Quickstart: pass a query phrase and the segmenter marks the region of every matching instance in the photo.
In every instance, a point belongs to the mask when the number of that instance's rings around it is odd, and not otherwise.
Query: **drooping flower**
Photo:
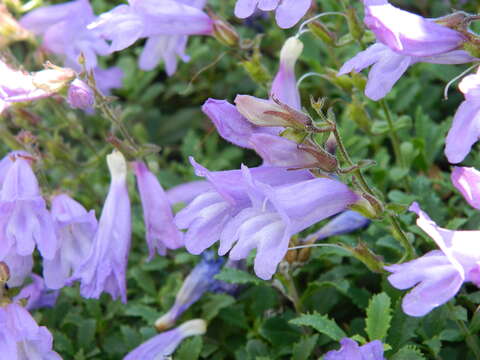
[[[357,212],[352,210],[347,210],[336,216],[325,225],[316,232],[308,236],[309,239],[315,239],[315,241],[321,240],[330,237],[348,233],[358,230],[365,227],[369,225],[370,220]]]
[[[468,155],[472,147],[478,140],[480,136],[480,67],[476,74],[469,75],[462,79],[459,86],[460,91],[464,94],[465,98],[457,110],[453,120],[452,125],[448,133],[446,140],[445,154],[450,163],[459,163]]]
[[[204,320],[199,319],[195,319],[186,322],[174,329],[155,336],[151,339],[141,345],[125,356],[123,360],[136,360],[140,359],[145,360],[153,360],[166,358],[173,353],[180,343],[186,338],[191,336],[202,335],[206,332],[206,324]]]
[[[166,249],[176,249],[183,246],[183,235],[174,224],[171,206],[164,190],[153,173],[151,173],[145,164],[137,161],[133,163],[134,171],[137,179],[137,183],[142,203],[146,234],[146,238],[149,250],[149,259],[152,259],[156,252],[161,255],[166,255]]]
[[[59,290],[49,290],[45,285],[43,278],[35,274],[31,274],[32,282],[22,288],[20,292],[14,297],[14,301],[18,302],[23,299],[27,300],[25,307],[28,310],[32,310],[45,307],[53,307],[57,300],[59,294]]]
[[[119,152],[115,151],[106,157],[111,177],[111,182],[108,194],[104,204],[98,226],[89,255],[77,269],[74,278],[81,281],[80,294],[87,298],[99,298],[100,294],[105,291],[111,295],[113,299],[120,297],[122,302],[126,303],[126,270],[131,237],[131,212],[126,179],[127,173],[127,165],[123,155]]]
[[[40,189],[36,178],[30,166],[28,158],[21,154],[12,153],[12,162],[5,176],[0,195],[0,211],[2,215],[0,219],[0,240],[2,244],[0,248],[0,259],[4,259],[12,251],[20,257],[31,256],[36,245],[44,259],[52,259],[58,247],[58,244],[54,229],[52,218],[40,193]]]
[[[175,302],[172,308],[155,322],[155,326],[159,332],[169,328],[174,325],[176,321],[181,315],[185,311],[202,296],[205,292],[214,290],[218,281],[214,277],[220,270],[224,262],[222,258],[215,259],[213,252],[205,252],[201,260],[185,279],[179,291],[176,296]]]
[[[402,306],[405,313],[411,316],[423,316],[434,308],[444,304],[455,296],[464,282],[472,282],[480,287],[480,248],[478,241],[480,231],[456,231],[440,228],[420,208],[417,203],[413,203],[409,209],[418,214],[417,225],[423,230],[434,240],[440,249],[432,251],[417,259],[405,263],[388,266],[384,268],[393,273],[387,278],[393,287],[403,290],[414,287],[403,299]]]
[[[324,360],[385,360],[384,353],[383,345],[380,340],[375,340],[366,344],[362,346],[359,346],[356,341],[349,338],[345,338],[340,341],[341,347],[339,350],[333,350],[324,355]]]
[[[1,346],[0,359],[5,360],[29,360],[36,359],[61,360],[61,357],[52,349],[53,337],[46,327],[38,325],[28,311],[16,303],[11,303],[0,307],[0,342]]]
[[[59,194],[52,198],[51,213],[55,224],[59,246],[53,259],[43,261],[43,270],[46,286],[51,289],[59,289],[68,284],[72,275],[89,254],[91,249],[94,236],[98,226],[94,210],[88,212],[82,205],[66,194]]]
[[[456,188],[460,191],[467,202],[473,207],[480,210],[480,172],[474,168],[470,167],[454,167],[451,174],[451,178],[452,182]]]
[[[72,108],[78,108],[84,110],[92,110],[94,105],[94,94],[92,89],[83,81],[77,78],[71,83],[69,87],[67,96],[67,100],[69,104]]]
[[[263,11],[271,11],[276,10],[276,21],[280,28],[289,28],[294,26],[307,12],[311,5],[312,0],[237,0],[235,8],[235,15],[240,18],[246,18],[251,16],[254,12],[256,8]]]

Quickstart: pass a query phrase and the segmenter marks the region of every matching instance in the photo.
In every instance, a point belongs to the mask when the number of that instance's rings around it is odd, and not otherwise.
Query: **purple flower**
[[[107,69],[103,69],[99,67],[94,68],[94,74],[96,82],[97,88],[105,95],[110,95],[111,89],[120,88],[122,87],[123,71],[118,67],[111,67]]]
[[[480,248],[477,244],[480,231],[454,231],[438,227],[419,207],[417,203],[413,203],[409,209],[418,214],[417,225],[425,231],[436,243],[440,249],[432,251],[417,259],[404,263],[385,267],[385,269],[393,273],[388,277],[389,282],[396,288],[403,290],[414,287],[403,299],[402,306],[405,313],[411,316],[423,316],[434,308],[444,304],[455,296],[464,282],[472,282],[480,286]]]
[[[144,163],[138,161],[133,163],[134,170],[137,180],[137,184],[142,203],[144,219],[146,231],[146,238],[149,250],[149,260],[152,259],[156,251],[161,255],[166,255],[166,249],[176,249],[183,246],[183,235],[174,224],[171,206],[165,192],[160,184],[154,174],[150,172]]]
[[[85,208],[79,203],[66,194],[58,194],[52,200],[52,204],[51,213],[55,223],[59,245],[54,258],[50,260],[44,260],[43,265],[43,273],[47,287],[53,289],[59,289],[68,284],[72,275],[89,254],[91,249],[94,236],[98,226],[94,211],[87,212]]]
[[[316,232],[308,236],[309,239],[321,240],[326,238],[343,234],[349,233],[368,226],[371,221],[357,212],[352,210],[348,210],[336,216],[325,225]]]
[[[58,244],[54,229],[52,218],[40,193],[40,189],[36,178],[25,155],[12,153],[8,156],[12,156],[12,161],[5,176],[0,195],[0,235],[0,241],[2,245],[0,249],[0,259],[4,258],[12,249],[18,255],[23,257],[32,255],[36,244],[44,259],[52,259],[58,247]]]
[[[25,360],[38,359],[61,360],[61,358],[52,348],[53,339],[51,334],[46,327],[42,327],[38,326],[33,317],[23,307],[16,303],[11,303],[0,308],[0,347],[2,351],[0,358],[6,360]]]
[[[368,76],[368,81],[365,90],[365,95],[373,100],[378,100],[384,97],[391,90],[393,86],[410,66],[418,62],[425,62],[441,64],[460,64],[475,61],[475,59],[466,52],[462,50],[455,50],[450,52],[428,57],[420,57],[404,55],[396,52],[381,43],[375,43],[349,60],[342,66],[337,75],[338,76],[352,72],[359,72],[365,68],[372,66]]]
[[[473,207],[480,210],[480,172],[472,167],[454,167],[451,176],[451,180],[455,187],[460,191],[467,202]]]
[[[122,302],[126,303],[126,270],[131,237],[131,211],[126,178],[127,174],[127,165],[123,155],[119,152],[115,151],[106,157],[111,177],[111,182],[108,194],[105,201],[90,253],[74,274],[74,278],[81,281],[81,295],[87,298],[99,298],[100,294],[105,291],[111,295],[113,299],[120,297]]]
[[[8,253],[3,257],[2,262],[6,263],[10,270],[10,277],[7,283],[8,287],[17,287],[22,285],[27,277],[32,274],[33,262],[33,254],[22,256],[17,254],[16,249],[12,247]]]
[[[170,328],[182,314],[185,311],[202,296],[205,292],[214,290],[218,282],[214,277],[220,270],[224,262],[222,258],[215,259],[212,252],[206,252],[200,261],[185,279],[179,291],[176,296],[175,302],[172,308],[155,322],[155,326],[159,332],[160,331]]]
[[[212,189],[211,184],[207,181],[201,180],[193,181],[178,185],[166,191],[166,195],[170,204],[174,205],[178,203],[182,203],[187,204],[191,201],[197,196],[203,193]]]
[[[93,110],[94,102],[94,94],[92,89],[83,81],[77,78],[71,83],[69,87],[67,96],[67,100],[69,104],[72,108],[78,108],[84,110]]]
[[[252,15],[257,7],[259,10],[266,11],[272,11],[276,9],[276,21],[280,28],[289,28],[294,26],[307,12],[311,5],[312,0],[237,0],[235,8],[235,15],[240,18],[246,18]]]
[[[25,307],[28,310],[32,310],[45,307],[53,307],[57,300],[58,296],[60,292],[57,290],[48,290],[45,285],[43,278],[35,274],[31,274],[32,282],[22,288],[20,292],[14,297],[14,301],[18,302],[23,299],[27,299],[27,303]]]
[[[367,27],[373,31],[378,41],[384,44],[397,53],[409,56],[420,57],[434,56],[447,53],[460,48],[463,43],[466,39],[464,35],[457,31],[434,22],[434,20],[424,18],[420,16],[400,9],[393,6],[386,0],[363,0],[365,7],[365,16],[364,21]]]
[[[283,46],[280,55],[280,62],[279,69],[271,85],[271,96],[279,100],[293,108],[299,110],[301,109],[300,95],[296,83],[295,70],[294,70],[296,62],[303,51],[303,44],[297,37],[289,37]]]
[[[459,85],[459,89],[464,94],[465,99],[458,108],[447,136],[446,141],[445,153],[450,163],[460,163],[469,153],[473,144],[477,142],[480,136],[480,67],[476,74],[469,75],[463,78]]]
[[[345,338],[340,341],[341,346],[340,350],[333,350],[324,355],[324,360],[385,360],[383,354],[384,352],[383,345],[380,340],[375,340],[364,345],[360,347],[353,339]]]
[[[206,324],[204,320],[199,319],[195,319],[186,322],[174,329],[155,336],[151,339],[141,345],[125,356],[123,360],[154,360],[166,358],[173,353],[180,343],[186,338],[191,336],[202,335],[206,332]]]

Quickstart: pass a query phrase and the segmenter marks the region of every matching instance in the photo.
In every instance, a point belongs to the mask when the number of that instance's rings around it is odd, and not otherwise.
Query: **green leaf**
[[[260,330],[260,334],[276,347],[281,347],[286,345],[290,345],[298,341],[301,335],[300,329],[296,327],[291,325],[285,318],[280,316],[276,316],[268,319],[264,322]]]
[[[391,301],[388,295],[384,293],[379,293],[381,294],[374,295],[370,300],[367,310],[366,327],[365,329],[371,341],[376,339],[381,340],[385,338],[390,327],[391,317]]]
[[[396,354],[391,357],[391,360],[425,360],[425,358],[421,352],[420,350],[413,346],[408,345],[410,346],[406,346],[399,350]]]
[[[329,337],[333,340],[338,341],[347,336],[343,330],[337,325],[335,321],[328,318],[327,316],[316,313],[311,314],[305,314],[295,319],[291,320],[290,319],[290,323],[297,325],[306,326],[312,327],[319,332]]]
[[[293,354],[292,360],[307,360],[311,354],[314,349],[318,339],[318,334],[309,337],[303,338],[297,343],[294,345],[292,354]]]
[[[263,282],[256,277],[244,271],[228,267],[224,267],[221,272],[214,276],[216,279],[222,281],[229,283],[240,284],[248,284],[246,283],[260,284]]]
[[[197,336],[190,338],[186,339],[181,345],[175,354],[175,360],[197,360],[199,357],[202,350],[203,344],[202,336]]]
[[[220,294],[208,294],[208,299],[205,303],[202,308],[203,312],[202,318],[207,321],[211,320],[217,316],[221,309],[228,307],[235,303],[235,299],[230,295],[226,294],[218,293]]]
[[[96,328],[96,319],[86,319],[81,321],[78,328],[77,337],[79,346],[86,349],[91,349],[93,341],[95,336]]]

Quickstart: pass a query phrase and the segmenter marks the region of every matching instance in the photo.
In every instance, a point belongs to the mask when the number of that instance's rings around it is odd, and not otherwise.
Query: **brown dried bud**
[[[10,273],[8,265],[4,262],[0,262],[0,286],[2,286],[2,283],[6,283],[9,279],[10,277]]]

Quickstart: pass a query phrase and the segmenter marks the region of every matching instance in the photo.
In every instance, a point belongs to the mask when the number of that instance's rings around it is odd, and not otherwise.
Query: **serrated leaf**
[[[327,316],[316,313],[312,314],[305,314],[295,319],[290,320],[290,323],[297,325],[308,326],[312,327],[319,332],[329,337],[333,340],[338,341],[347,336],[343,330],[337,325],[335,321],[328,318]]]
[[[425,360],[425,358],[421,352],[420,350],[413,346],[408,345],[410,346],[406,346],[399,350],[396,354],[391,357],[391,360]]]
[[[203,346],[203,342],[202,337],[198,336],[194,336],[196,337],[189,338],[184,341],[176,352],[174,358],[177,360],[197,360],[199,357]]]
[[[367,309],[366,327],[365,329],[371,341],[376,339],[383,340],[386,336],[390,327],[391,317],[391,301],[388,295],[384,293],[374,295],[370,300]]]
[[[310,356],[315,347],[316,344],[319,336],[316,334],[314,335],[309,337],[303,338],[297,343],[293,346],[292,356],[292,360],[307,360]]]
[[[247,283],[259,284],[263,282],[256,277],[244,271],[227,267],[223,267],[221,272],[214,276],[216,279],[222,281],[229,283],[238,284],[249,284]]]

